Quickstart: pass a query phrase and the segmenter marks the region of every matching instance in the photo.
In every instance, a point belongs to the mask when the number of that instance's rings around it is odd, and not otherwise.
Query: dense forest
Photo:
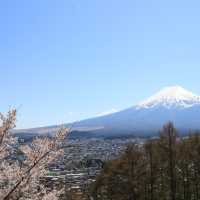
[[[92,195],[94,200],[152,200],[200,200],[200,135],[197,133],[190,133],[188,137],[181,138],[174,127],[173,123],[169,122],[164,126],[160,132],[159,138],[149,140],[143,144],[130,144],[122,155],[117,159],[108,162],[103,169],[92,188]]]

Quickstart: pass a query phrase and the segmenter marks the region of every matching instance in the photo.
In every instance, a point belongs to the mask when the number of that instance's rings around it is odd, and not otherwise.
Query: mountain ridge
[[[165,122],[172,121],[178,129],[184,132],[190,129],[196,130],[200,129],[200,96],[197,95],[179,86],[172,86],[170,87],[166,87],[154,95],[139,103],[129,108],[110,114],[106,115],[83,120],[72,123],[67,124],[64,126],[69,126],[73,124],[73,131],[87,132],[91,132],[95,135],[108,135],[131,134],[139,136],[151,135],[153,133],[157,133]],[[41,134],[54,134],[59,126],[54,126],[50,128],[46,127],[43,128],[26,130],[26,132],[29,132]]]

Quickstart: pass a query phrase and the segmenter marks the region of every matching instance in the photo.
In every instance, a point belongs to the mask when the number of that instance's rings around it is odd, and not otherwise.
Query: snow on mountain
[[[107,115],[118,112],[118,110],[114,108],[113,108],[109,110],[107,110],[97,114],[95,117],[98,117]]]
[[[179,86],[173,86],[171,87],[166,87],[162,90],[157,93],[146,100],[139,103],[137,106],[138,109],[143,108],[151,108],[157,106],[163,106],[167,108],[175,107],[178,108],[186,108],[191,107],[195,105],[200,104],[200,96],[196,95],[185,89]]]

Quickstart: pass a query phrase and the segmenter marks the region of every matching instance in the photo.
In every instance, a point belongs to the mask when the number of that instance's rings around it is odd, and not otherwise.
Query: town
[[[130,139],[86,139],[78,140],[80,139],[68,140],[66,141],[65,152],[63,159],[58,159],[57,162],[53,163],[49,166],[49,171],[48,175],[44,178],[46,182],[50,188],[54,187],[58,188],[64,185],[65,189],[65,197],[68,197],[68,199],[77,199],[79,198],[84,199],[88,199],[90,194],[89,190],[92,184],[95,180],[103,167],[105,162],[117,158],[119,154],[123,152],[129,143],[130,144],[136,142],[142,143],[143,139],[128,138]]]

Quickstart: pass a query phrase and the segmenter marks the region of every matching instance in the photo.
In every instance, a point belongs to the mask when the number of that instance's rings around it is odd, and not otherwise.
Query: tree
[[[61,191],[50,191],[42,185],[40,180],[47,172],[46,167],[47,169],[48,164],[55,160],[59,156],[63,155],[63,143],[66,136],[69,131],[65,128],[61,128],[58,132],[54,138],[45,137],[45,138],[35,138],[31,144],[19,145],[16,138],[14,138],[10,131],[15,127],[16,115],[16,110],[10,110],[6,116],[0,113],[1,126],[0,129],[0,199],[3,200],[42,200],[56,200],[59,195],[60,195]],[[16,156],[13,160],[12,156],[15,155],[16,151],[20,151],[23,156],[22,160],[18,160]]]
[[[159,164],[158,159],[159,157],[157,149],[157,141],[155,140],[149,140],[144,144],[145,154],[145,155],[147,162],[146,170],[147,172],[146,177],[147,175],[146,181],[147,179],[147,194],[149,198],[149,200],[155,200],[160,199],[160,197],[157,193],[157,180],[159,173]]]
[[[146,161],[143,153],[140,148],[137,144],[132,144],[134,145],[129,145],[123,155],[118,159],[108,162],[105,166],[102,172],[98,178],[92,190],[92,195],[94,199],[115,200],[139,200],[144,199],[146,194],[144,185],[145,181],[146,167]]]
[[[122,155],[118,158],[107,163],[98,177],[92,189],[92,195],[94,199],[115,200],[200,200],[200,134],[198,132],[187,137],[180,138],[173,124],[169,121],[161,130],[159,138],[148,140],[143,144],[130,144]]]
[[[167,171],[169,179],[170,195],[170,199],[172,200],[176,200],[176,159],[176,148],[177,136],[177,132],[172,122],[170,122],[163,126],[163,128],[160,133],[160,148],[161,146],[160,152],[163,153],[162,156],[162,158],[166,158],[167,164]]]

